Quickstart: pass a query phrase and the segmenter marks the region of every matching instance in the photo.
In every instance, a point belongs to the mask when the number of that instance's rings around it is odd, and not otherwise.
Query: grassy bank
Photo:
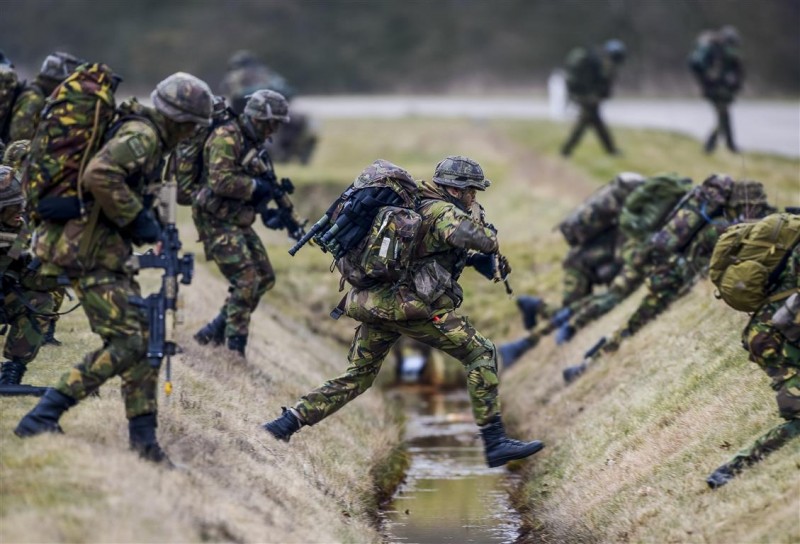
[[[186,292],[186,318],[178,338],[186,350],[173,364],[176,391],[170,400],[161,399],[161,445],[188,470],[167,472],[140,461],[126,449],[127,433],[117,379],[102,388],[100,398],[90,398],[62,418],[66,435],[19,441],[10,433],[19,418],[35,403],[32,399],[4,399],[0,423],[0,534],[1,541],[116,541],[369,542],[381,539],[369,520],[383,489],[394,485],[400,426],[377,390],[368,393],[331,418],[297,435],[288,445],[271,440],[257,427],[301,394],[341,371],[355,322],[329,319],[328,312],[339,300],[337,275],[329,273],[330,258],[311,246],[290,258],[285,235],[260,228],[278,277],[276,287],[266,295],[254,317],[247,364],[237,364],[225,351],[198,347],[190,335],[217,313],[226,288],[215,268],[205,264],[187,213],[180,228],[187,248],[198,255],[197,277]],[[761,429],[778,421],[767,380],[738,347],[738,334],[746,319],[713,299],[709,286],[700,284],[662,319],[647,328],[615,357],[601,363],[572,388],[561,385],[560,368],[631,312],[638,295],[559,351],[546,341],[504,379],[501,393],[514,434],[545,439],[548,449],[522,464],[527,484],[520,494],[528,525],[560,541],[796,540],[798,443],[782,451],[735,483],[713,494],[704,488],[703,477]],[[410,119],[399,121],[328,121],[323,127],[320,147],[310,167],[278,165],[279,175],[292,177],[298,187],[294,199],[300,213],[313,221],[362,168],[378,157],[397,162],[417,177],[430,177],[436,163],[448,153],[477,158],[494,184],[480,198],[500,232],[501,248],[515,266],[510,280],[517,293],[537,293],[555,302],[560,298],[560,262],[567,247],[553,227],[563,215],[616,172],[676,170],[699,181],[715,170],[758,178],[785,205],[797,185],[799,162],[749,154],[742,158],[722,153],[711,158],[700,155],[698,143],[676,135],[639,131],[615,131],[626,156],[605,158],[590,136],[569,163],[556,155],[567,127],[545,123]],[[523,333],[515,304],[502,288],[467,269],[462,278],[467,298],[461,311],[498,344]],[[45,348],[27,376],[30,383],[50,383],[98,343],[79,310],[58,325],[63,348]]]

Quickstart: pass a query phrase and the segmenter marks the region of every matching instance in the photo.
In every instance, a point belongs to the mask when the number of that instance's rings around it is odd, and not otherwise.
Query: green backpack
[[[41,119],[31,143],[28,165],[23,176],[23,187],[28,199],[30,213],[36,218],[36,210],[41,200],[46,197],[77,197],[83,206],[83,200],[79,180],[88,161],[103,144],[106,131],[116,116],[114,92],[118,80],[109,67],[103,64],[84,64],[78,68],[59,85],[48,99],[42,112]]]
[[[662,173],[649,178],[626,198],[619,216],[619,226],[621,231],[630,238],[640,239],[654,232],[660,228],[669,213],[688,192],[692,185],[691,179],[682,177],[674,173]]]
[[[771,289],[780,276],[793,249],[800,240],[800,216],[787,213],[776,213],[768,216],[756,222],[740,223],[730,227],[721,235],[716,244],[710,262],[709,277],[719,291],[718,297],[738,311],[753,312],[766,303],[789,297],[795,290],[771,294]]]

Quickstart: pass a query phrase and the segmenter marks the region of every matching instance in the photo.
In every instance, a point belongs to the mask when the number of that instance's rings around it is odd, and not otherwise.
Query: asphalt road
[[[396,118],[408,116],[537,119],[554,119],[570,123],[575,111],[568,110],[566,115],[553,115],[546,100],[539,97],[524,98],[480,97],[370,96],[309,96],[296,99],[297,108],[317,118]],[[793,157],[800,157],[800,103],[791,101],[778,102],[750,100],[735,102],[732,108],[732,122],[737,143],[742,150],[767,152]],[[612,99],[604,105],[604,116],[611,125],[653,128],[681,132],[702,140],[709,134],[715,121],[712,107],[704,100],[660,100]]]

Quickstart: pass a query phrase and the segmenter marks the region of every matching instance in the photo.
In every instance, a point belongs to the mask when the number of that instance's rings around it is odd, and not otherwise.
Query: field
[[[173,361],[174,394],[160,400],[160,441],[182,470],[168,472],[141,461],[127,450],[127,431],[116,379],[62,418],[66,434],[20,441],[10,431],[34,402],[31,398],[4,399],[0,422],[0,542],[84,541],[100,542],[230,541],[239,542],[375,542],[381,539],[371,520],[381,494],[392,486],[403,456],[397,453],[402,421],[376,388],[331,418],[298,434],[289,445],[273,441],[258,427],[300,394],[341,371],[354,322],[327,317],[341,295],[327,256],[311,246],[290,258],[285,234],[261,229],[278,276],[277,286],[264,297],[253,322],[247,363],[237,361],[224,350],[198,347],[190,336],[215,314],[227,289],[216,270],[205,263],[186,209],[180,226],[186,248],[196,253],[199,267],[193,284],[186,289],[185,321],[178,337],[185,351]],[[518,465],[527,482],[514,496],[532,536],[546,541],[727,542],[788,542],[800,539],[797,521],[800,444],[796,441],[718,492],[707,490],[704,476],[778,419],[768,380],[739,347],[739,334],[747,318],[714,299],[711,285],[702,281],[662,317],[625,345],[616,356],[604,358],[577,383],[565,388],[560,371],[602,334],[610,331],[634,309],[641,292],[558,350],[548,338],[505,376],[501,393],[512,434],[545,440],[546,451]],[[493,184],[480,198],[514,268],[510,279],[516,294],[538,294],[555,303],[560,299],[560,262],[567,247],[553,228],[570,209],[619,171],[676,171],[700,181],[713,171],[760,180],[778,205],[800,203],[800,162],[760,154],[702,156],[698,142],[674,134],[629,130],[615,132],[625,156],[607,158],[590,135],[568,163],[556,154],[567,128],[547,123],[411,119],[396,121],[331,120],[321,127],[321,145],[310,167],[278,165],[279,175],[292,177],[298,188],[293,198],[301,215],[314,221],[333,198],[371,161],[380,157],[402,165],[418,178],[429,178],[437,162],[450,153],[478,159]],[[462,278],[466,296],[462,312],[498,344],[523,334],[516,306],[501,287],[468,270]],[[79,310],[61,319],[58,334],[66,346],[44,348],[26,378],[29,383],[48,384],[99,343]],[[152,289],[157,279],[148,275],[142,283]]]

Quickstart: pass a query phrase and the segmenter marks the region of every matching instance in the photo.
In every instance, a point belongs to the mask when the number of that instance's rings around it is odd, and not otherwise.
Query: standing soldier
[[[41,112],[45,105],[45,100],[61,82],[75,70],[84,61],[65,52],[55,52],[46,57],[38,74],[32,83],[24,84],[13,105],[9,127],[8,141],[13,141],[26,139],[31,141],[38,125]]]
[[[600,103],[611,96],[612,88],[618,67],[625,61],[626,49],[621,41],[613,39],[608,41],[600,48],[578,47],[571,51],[566,60],[567,85],[569,98],[579,106],[580,112],[578,120],[561,152],[564,157],[569,156],[587,128],[593,127],[607,153],[614,155],[619,154],[609,131],[600,114]]]
[[[19,423],[14,432],[21,438],[48,432],[62,432],[58,422],[63,413],[96,390],[111,377],[119,375],[122,379],[122,390],[129,426],[130,446],[146,460],[171,464],[156,440],[158,369],[151,366],[146,356],[148,323],[146,313],[131,301],[140,296],[140,289],[126,263],[132,255],[132,244],[155,243],[160,237],[160,226],[151,209],[143,204],[147,186],[159,180],[164,154],[202,125],[209,124],[212,97],[207,84],[192,75],[177,72],[162,81],[151,94],[152,108],[133,103],[128,109],[131,113],[112,129],[113,134],[88,163],[81,179],[82,186],[94,199],[85,203],[90,206],[89,215],[100,218],[95,222],[90,220],[82,232],[78,229],[87,223],[81,218],[69,220],[66,224],[47,221],[38,226],[36,252],[44,263],[42,272],[63,273],[69,276],[93,330],[103,338],[103,346],[86,355],[83,361],[61,376],[59,381]],[[89,252],[81,257],[72,252],[64,252],[64,245],[72,241],[68,233],[80,232],[78,242],[90,241]],[[60,256],[59,265],[53,262],[54,255]]]
[[[8,126],[10,122],[12,108],[19,90],[19,84],[18,77],[13,64],[1,49],[0,52],[0,155],[2,155],[4,143],[8,138]]]
[[[765,294],[769,297],[755,312],[742,333],[742,346],[750,353],[750,360],[758,365],[771,379],[771,387],[775,391],[780,416],[786,421],[774,427],[756,439],[754,443],[738,452],[731,460],[717,468],[705,481],[713,489],[723,486],[744,469],[760,461],[766,456],[800,435],[800,246],[797,241],[800,236],[800,220],[798,216],[781,223],[782,233],[776,234],[774,215],[764,221],[770,222],[768,231],[771,239],[783,241],[793,239],[794,245],[781,260],[781,265],[769,275],[777,277]]]
[[[702,89],[703,96],[711,102],[717,117],[716,126],[708,138],[704,146],[705,152],[710,154],[715,149],[718,136],[725,138],[726,145],[731,152],[738,153],[734,140],[729,111],[730,104],[733,102],[743,83],[744,75],[739,49],[741,40],[737,29],[732,26],[726,26],[717,32],[709,31],[703,32],[698,39],[696,48],[689,57],[689,65]]]
[[[264,246],[252,227],[255,217],[272,197],[272,185],[266,178],[275,172],[260,172],[254,161],[262,161],[258,155],[267,139],[284,123],[289,121],[288,104],[282,95],[273,91],[262,90],[255,93],[249,98],[242,114],[232,118],[213,129],[206,140],[203,151],[204,164],[202,186],[193,205],[193,214],[207,258],[214,261],[230,283],[229,294],[218,315],[194,336],[201,345],[212,343],[219,345],[226,341],[228,348],[244,356],[248,338],[251,315],[262,297],[275,283],[275,275]]]
[[[444,293],[428,305],[416,291],[416,282],[409,282],[406,297],[396,296],[394,284],[380,283],[372,288],[354,289],[347,294],[344,313],[360,322],[348,355],[349,365],[345,372],[299,399],[293,408],[284,409],[282,415],[264,425],[265,429],[277,439],[286,441],[304,425],[315,425],[370,388],[394,343],[404,335],[446,352],[464,365],[474,418],[480,429],[485,446],[486,461],[490,467],[500,466],[512,460],[528,457],[544,447],[540,441],[522,442],[507,438],[502,422],[498,392],[497,358],[494,344],[475,330],[467,318],[454,313],[461,302],[461,289],[457,281],[468,261],[476,267],[483,266],[499,250],[495,232],[475,221],[470,214],[477,190],[483,190],[490,185],[477,162],[455,155],[437,164],[432,182],[423,182],[417,213],[422,217],[421,238],[415,251],[413,269],[420,265],[438,271],[435,291]],[[416,308],[416,316],[408,320],[377,316],[408,316],[408,307]],[[385,161],[400,178],[411,179],[407,172]]]

